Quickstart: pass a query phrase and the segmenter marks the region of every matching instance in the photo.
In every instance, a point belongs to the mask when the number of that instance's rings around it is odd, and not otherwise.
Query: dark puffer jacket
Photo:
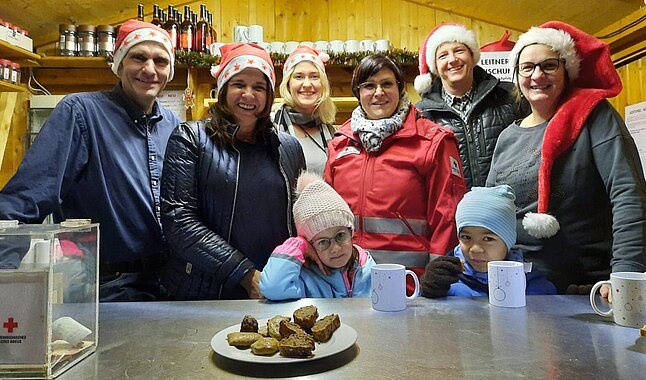
[[[178,299],[205,299],[238,298],[241,294],[240,280],[255,266],[245,255],[229,244],[234,213],[251,213],[259,205],[236,202],[239,164],[239,152],[232,146],[221,146],[212,140],[205,129],[207,120],[180,124],[169,138],[161,189],[162,206],[161,215],[164,232],[171,248],[170,258],[162,280],[172,297]],[[298,175],[305,167],[305,160],[298,140],[287,134],[271,129],[267,136],[274,160],[278,161],[285,183],[288,208],[287,215],[289,233],[294,237],[295,231],[292,215],[292,194]],[[209,196],[201,196],[209,183],[217,182],[219,186],[208,186]],[[254,228],[251,224],[245,234],[254,235]],[[234,135],[238,126],[230,125]]]
[[[422,95],[422,100],[415,105],[421,110],[423,116],[453,131],[458,141],[465,179],[468,189],[474,186],[484,186],[486,181],[495,145],[499,134],[514,121],[522,118],[529,114],[529,109],[524,101],[522,106],[517,104],[512,93],[514,85],[510,82],[503,82],[488,73],[477,65],[474,69],[474,82],[473,105],[467,117],[468,124],[464,123],[457,112],[447,105],[442,96],[442,83],[440,78],[435,79],[430,91]]]

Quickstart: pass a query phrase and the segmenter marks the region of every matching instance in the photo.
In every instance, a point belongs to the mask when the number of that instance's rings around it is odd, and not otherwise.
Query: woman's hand
[[[261,274],[258,270],[252,269],[242,280],[240,284],[246,290],[248,294],[250,299],[260,299],[264,298],[261,293],[259,289],[259,285]]]
[[[312,244],[308,242],[307,249],[304,254],[305,260],[304,265],[309,267],[309,262],[310,260],[315,263],[323,274],[328,275],[330,274],[328,267],[321,261],[319,256]]]

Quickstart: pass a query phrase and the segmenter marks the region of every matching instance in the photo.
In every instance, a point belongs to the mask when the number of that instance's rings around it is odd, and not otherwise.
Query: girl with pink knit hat
[[[509,61],[520,96],[528,100],[532,111],[529,116],[512,124],[501,133],[495,148],[487,185],[509,184],[516,194],[518,234],[517,245],[524,250],[526,259],[545,272],[560,293],[583,288],[598,281],[608,279],[610,272],[623,271],[645,272],[646,268],[646,185],[636,146],[620,116],[605,99],[620,94],[622,85],[612,62],[607,44],[565,23],[553,21],[531,29],[520,36],[510,55]],[[601,294],[607,297],[609,288],[604,288]]]
[[[264,297],[271,300],[280,300],[304,298],[322,298],[367,297],[371,296],[371,268],[376,264],[369,253],[357,245],[351,243],[354,229],[354,216],[343,198],[316,173],[307,172],[298,177],[297,196],[293,211],[298,237],[288,239],[274,250],[261,275],[260,290]]]

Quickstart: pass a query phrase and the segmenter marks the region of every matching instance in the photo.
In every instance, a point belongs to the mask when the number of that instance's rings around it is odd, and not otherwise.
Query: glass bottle
[[[207,37],[209,33],[209,27],[207,19],[206,10],[206,5],[201,3],[200,8],[200,20],[196,23],[196,27],[195,50],[202,53],[209,53],[209,44],[207,44]]]
[[[211,37],[211,39],[209,45],[218,41],[217,36],[217,32],[216,32],[214,27],[213,26],[213,20],[212,16],[213,16],[211,12],[208,12],[209,26],[209,33]]]
[[[180,44],[179,48],[183,51],[191,51],[193,48],[193,41],[194,27],[192,24],[190,10],[189,6],[185,5],[184,8],[184,19],[180,26]]]
[[[163,28],[167,31],[169,35],[174,48],[177,48],[178,30],[178,26],[175,20],[174,13],[174,8],[172,5],[168,5],[167,21],[164,23]]]
[[[161,28],[162,24],[160,17],[160,10],[158,5],[154,3],[153,8],[153,13],[151,22],[153,25],[160,26]]]
[[[144,18],[144,5],[142,4],[138,4],[138,7],[137,20],[141,21],[145,21]]]

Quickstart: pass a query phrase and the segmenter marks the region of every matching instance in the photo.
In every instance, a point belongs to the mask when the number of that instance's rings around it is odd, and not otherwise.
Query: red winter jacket
[[[355,215],[355,230],[354,243],[368,250],[377,263],[399,263],[421,274],[429,258],[429,253],[443,255],[452,250],[458,243],[455,222],[456,206],[466,191],[456,138],[450,130],[420,117],[418,110],[412,106],[402,128],[384,140],[382,147],[378,154],[368,154],[361,144],[358,135],[352,132],[350,119],[342,125],[329,145],[328,159],[324,174],[325,179],[347,202]]]

